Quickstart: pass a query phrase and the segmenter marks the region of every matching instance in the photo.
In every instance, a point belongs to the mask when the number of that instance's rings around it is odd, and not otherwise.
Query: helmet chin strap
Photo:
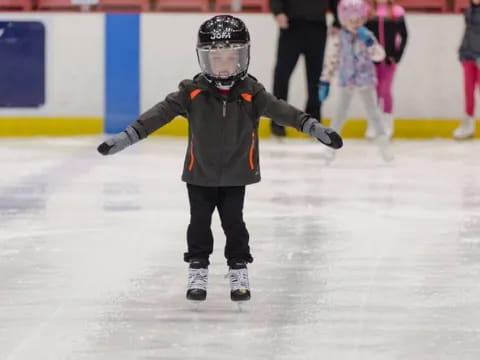
[[[223,80],[213,79],[206,74],[204,72],[204,76],[207,81],[214,84],[217,88],[224,90],[228,90],[232,88],[237,81],[245,79],[247,76],[247,72],[245,72],[245,74],[239,78],[235,79],[227,79]]]
[[[215,82],[215,86],[220,89],[225,90],[230,90],[233,86],[235,82],[234,80],[228,80],[224,81],[219,81]]]
[[[205,79],[209,82],[213,84],[218,88],[224,90],[228,90],[232,88],[235,82],[235,80],[228,80],[230,79],[223,80],[219,80],[213,79],[206,74],[204,74]]]
[[[214,81],[216,87],[220,89],[227,90],[231,89],[237,81],[245,79],[245,78],[247,75],[247,73],[244,74],[244,75],[239,78],[233,79],[228,79],[216,81]]]

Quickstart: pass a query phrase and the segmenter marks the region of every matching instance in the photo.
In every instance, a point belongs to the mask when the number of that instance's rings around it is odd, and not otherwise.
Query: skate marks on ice
[[[20,187],[23,179],[33,179],[31,195],[17,198],[16,214],[0,213],[0,359],[13,360],[40,358],[85,360],[116,359],[307,359],[480,359],[480,313],[478,309],[480,261],[480,171],[478,163],[479,143],[454,144],[446,141],[394,142],[397,159],[385,167],[372,144],[349,141],[330,167],[324,168],[316,156],[319,144],[303,142],[261,143],[263,183],[248,188],[245,215],[255,262],[248,267],[253,298],[241,313],[230,299],[229,284],[223,277],[227,269],[223,257],[223,233],[216,214],[212,222],[216,245],[211,267],[207,300],[196,312],[185,299],[187,264],[182,262],[188,212],[185,186],[178,180],[185,149],[184,142],[154,138],[116,157],[104,158],[80,173],[66,166],[49,176],[50,169],[67,160],[59,147],[46,154],[42,143],[26,145],[22,167],[2,157],[2,165],[11,176],[1,180],[2,189]],[[27,210],[35,192],[45,205]],[[72,153],[87,148],[87,140],[77,148],[71,144]]]

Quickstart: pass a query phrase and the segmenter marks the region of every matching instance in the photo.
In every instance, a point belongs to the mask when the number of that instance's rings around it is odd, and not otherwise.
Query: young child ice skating
[[[342,0],[337,8],[342,28],[332,40],[332,50],[326,60],[325,66],[320,81],[319,97],[322,102],[326,100],[329,94],[330,84],[335,73],[338,68],[340,99],[335,113],[333,117],[331,126],[336,132],[340,132],[346,120],[349,107],[355,91],[359,94],[365,106],[369,120],[374,125],[376,132],[375,141],[379,148],[381,156],[387,161],[391,160],[393,156],[389,147],[389,139],[386,133],[384,123],[381,118],[376,95],[376,75],[373,61],[382,61],[385,56],[384,49],[379,44],[374,35],[364,26],[369,14],[369,6],[362,0]],[[331,152],[327,155],[331,160],[335,154]]]
[[[465,110],[466,115],[462,120],[460,125],[453,133],[453,137],[460,140],[474,137],[476,128],[474,116],[475,104],[475,88],[480,85],[480,0],[471,0],[471,6],[465,10],[465,18],[466,26],[462,42],[459,51],[459,55],[463,68],[464,76]]]
[[[371,30],[378,40],[381,46],[385,49],[386,55],[383,61],[375,63],[377,79],[377,94],[380,107],[383,112],[382,116],[386,129],[387,135],[392,138],[394,131],[393,103],[392,86],[396,69],[403,55],[407,43],[408,33],[405,21],[405,10],[399,5],[397,5],[395,0],[373,0],[372,5],[372,18],[367,22],[366,27]],[[374,128],[370,122],[365,136],[370,139],[375,137]]]
[[[229,269],[231,301],[250,300],[250,291],[246,264],[253,262],[249,246],[249,235],[243,219],[245,186],[260,181],[260,170],[258,144],[258,129],[260,116],[266,116],[273,119],[279,124],[293,127],[317,139],[324,144],[334,149],[342,148],[342,139],[336,132],[321,125],[317,120],[269,94],[259,82],[247,73],[250,59],[250,39],[248,30],[240,19],[225,15],[218,15],[202,24],[198,32],[197,53],[201,73],[190,80],[185,80],[180,83],[178,91],[169,94],[165,99],[143,114],[124,131],[108,139],[97,148],[104,155],[114,154],[146,137],[169,122],[178,115],[184,116],[189,121],[189,138],[182,179],[187,185],[190,207],[190,222],[187,232],[188,251],[184,254],[184,260],[189,263],[187,299],[200,301],[206,299],[207,292],[209,257],[213,250],[213,236],[210,228],[212,213],[217,207],[226,237],[225,255]]]

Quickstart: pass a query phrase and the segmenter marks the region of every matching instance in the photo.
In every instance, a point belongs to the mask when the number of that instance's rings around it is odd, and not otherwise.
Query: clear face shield
[[[248,69],[249,61],[249,44],[217,44],[219,45],[209,46],[197,47],[197,53],[201,70],[208,75],[213,78],[221,80],[228,80],[244,72]]]

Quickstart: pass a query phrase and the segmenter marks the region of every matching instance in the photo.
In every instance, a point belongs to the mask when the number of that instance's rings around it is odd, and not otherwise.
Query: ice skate
[[[368,140],[374,140],[377,134],[375,127],[369,122],[371,121],[367,121],[367,127],[364,137]]]
[[[473,117],[467,116],[469,117],[463,118],[461,123],[459,127],[457,127],[453,133],[453,137],[458,140],[463,140],[471,138],[473,138],[475,134],[475,120]]]
[[[188,274],[188,282],[187,289],[186,298],[191,301],[201,302],[206,300],[207,293],[208,275],[208,269],[205,263],[200,260],[191,260],[190,262]]]
[[[393,136],[394,130],[394,119],[393,114],[386,113],[382,113],[382,118],[385,130],[386,135],[390,140]],[[368,121],[367,122],[367,128],[365,134],[365,138],[368,140],[374,140],[377,136],[377,132],[374,126]]]
[[[381,135],[374,139],[376,145],[377,145],[379,153],[382,158],[385,162],[389,162],[393,160],[394,156],[392,150],[391,151],[390,141],[387,135]]]
[[[394,131],[394,119],[393,114],[389,113],[384,113],[383,116],[385,128],[385,131],[388,138],[390,139],[393,137]]]
[[[248,274],[247,266],[245,262],[238,262],[231,266],[227,275],[229,279],[230,283],[230,296],[232,301],[237,302],[241,302],[250,300],[251,296],[249,285]]]

